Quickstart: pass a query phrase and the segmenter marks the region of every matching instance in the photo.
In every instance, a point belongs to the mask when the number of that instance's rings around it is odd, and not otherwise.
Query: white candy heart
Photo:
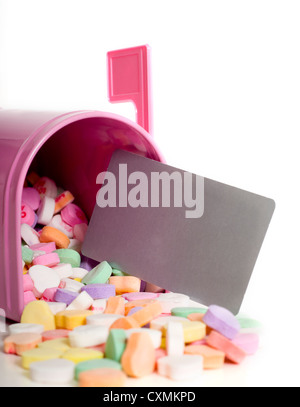
[[[157,364],[158,375],[166,376],[174,380],[189,380],[194,378],[201,374],[203,369],[203,357],[199,355],[185,355],[178,356],[169,356],[163,357],[158,359]]]
[[[184,332],[183,328],[182,323],[172,321],[174,322],[168,322],[167,326],[166,339],[166,345],[167,355],[170,356],[179,356],[184,354],[184,349],[185,345],[184,338]]]
[[[55,208],[55,201],[52,197],[45,196],[42,200],[41,204],[37,212],[38,219],[38,223],[42,225],[46,225],[50,222],[53,217]]]
[[[49,307],[52,313],[55,315],[59,312],[63,311],[65,310],[67,306],[66,303],[58,302],[48,302]]]
[[[40,297],[44,291],[48,288],[58,287],[60,283],[60,278],[57,272],[56,272],[52,269],[48,267],[40,265],[35,265],[29,269],[29,274],[32,280],[33,280],[35,291],[39,294],[41,294],[37,296]]]
[[[57,272],[61,280],[62,279],[67,278],[72,276],[73,272],[73,270],[71,264],[65,263],[63,263],[51,268]]]
[[[150,328],[160,330],[162,331],[165,326],[170,322],[174,322],[187,321],[187,319],[183,317],[173,316],[167,316],[163,317],[159,317],[154,319],[150,322]]]
[[[65,384],[70,382],[74,379],[75,364],[71,361],[62,358],[60,359],[52,359],[43,361],[39,361],[35,362],[30,365],[30,378],[34,381],[39,383],[50,384]]]
[[[172,308],[179,307],[184,307],[188,305],[190,300],[189,296],[183,294],[175,293],[161,293],[157,299],[160,302],[162,306],[162,312],[165,313],[170,313],[172,309]]]
[[[73,329],[69,334],[69,340],[72,347],[85,347],[96,346],[105,343],[108,337],[109,333],[109,328],[104,326],[99,326],[83,325]]]
[[[41,334],[44,330],[44,326],[39,324],[23,323],[15,323],[17,324],[12,324],[8,327],[10,335],[22,333],[34,333]]]
[[[88,310],[91,306],[92,305],[94,300],[93,299],[86,291],[82,291],[72,302],[67,308],[67,310]]]
[[[62,278],[61,281],[63,283],[65,283],[65,289],[68,290],[76,292],[80,292],[81,290],[84,286],[84,284],[70,278]]]
[[[21,225],[21,236],[22,238],[28,246],[29,246],[41,243],[40,242],[38,233],[31,227],[25,223]]]
[[[81,252],[82,244],[83,243],[76,239],[70,239],[70,243],[68,247],[68,249],[71,249],[77,251],[79,253]]]
[[[94,300],[91,308],[94,312],[95,313],[103,313],[105,311],[107,303],[107,299],[97,299],[95,300]]]
[[[70,276],[74,279],[77,278],[81,279],[85,277],[88,273],[88,271],[83,268],[77,267],[79,268],[72,268],[72,276]]]
[[[51,222],[47,225],[57,229],[66,235],[69,239],[73,238],[73,229],[72,227],[68,225],[62,220],[61,215],[56,215],[51,219],[48,221]]]
[[[89,325],[91,325],[104,326],[109,328],[116,320],[121,318],[125,316],[124,315],[116,314],[106,314],[98,313],[96,314],[87,316],[86,320],[86,324]]]

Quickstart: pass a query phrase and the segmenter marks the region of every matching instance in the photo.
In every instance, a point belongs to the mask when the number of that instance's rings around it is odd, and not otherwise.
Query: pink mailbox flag
[[[110,102],[134,102],[136,109],[137,123],[145,129],[148,133],[152,134],[152,100],[150,78],[150,47],[147,45],[113,51],[107,53],[108,71],[108,94]]]

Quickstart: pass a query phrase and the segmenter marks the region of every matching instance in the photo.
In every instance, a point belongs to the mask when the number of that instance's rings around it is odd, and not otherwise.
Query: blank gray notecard
[[[203,215],[199,204],[198,212],[203,216],[190,218],[185,215],[194,216],[192,209],[185,206],[155,207],[149,205],[144,207],[119,207],[120,189],[116,193],[117,206],[101,208],[96,204],[86,236],[82,251],[84,255],[100,262],[106,260],[123,271],[171,291],[187,294],[194,300],[206,305],[217,304],[237,313],[240,307],[276,205],[273,200],[206,178],[191,174],[189,179],[183,170],[118,149],[113,155],[107,170],[116,177],[116,187],[118,187],[120,164],[126,164],[128,175],[141,171],[150,180],[153,173],[176,173],[186,177],[193,189],[190,193],[190,198],[197,196],[197,186],[203,185]],[[149,181],[148,191],[150,205],[151,185]],[[171,191],[170,202],[174,202],[174,192]],[[157,203],[157,197],[152,197],[153,201]],[[127,185],[128,191],[134,184]],[[181,192],[184,196],[184,185]]]

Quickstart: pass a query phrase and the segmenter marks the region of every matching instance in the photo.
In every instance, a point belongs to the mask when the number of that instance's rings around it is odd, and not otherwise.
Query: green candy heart
[[[104,261],[97,266],[93,269],[83,278],[81,282],[84,284],[105,284],[108,280],[112,273],[112,269],[108,262]]]
[[[105,349],[105,354],[106,358],[111,359],[117,362],[120,362],[122,356],[125,350],[126,346],[126,341],[127,337],[124,329],[112,329],[109,334],[106,344]]]
[[[117,269],[114,269],[113,267],[112,271],[112,275],[117,276],[126,276],[129,274],[125,274],[127,273],[121,271]]]
[[[22,249],[22,259],[25,263],[26,264],[31,264],[33,260],[34,252],[27,246],[23,246]]]
[[[172,308],[171,311],[172,316],[184,317],[187,318],[189,314],[196,313],[205,314],[207,310],[206,308],[196,307],[174,307],[176,308]]]
[[[58,255],[60,260],[60,263],[67,263],[71,264],[73,268],[77,268],[80,267],[81,262],[81,258],[80,254],[76,251],[71,249],[59,249],[55,251]]]
[[[236,317],[240,325],[241,329],[250,328],[258,329],[262,328],[262,324],[257,320],[240,315],[236,315],[238,316]]]
[[[102,368],[111,368],[119,370],[122,370],[121,364],[113,360],[105,358],[101,358],[103,359],[94,359],[81,362],[77,363],[75,369],[75,379],[78,380],[80,373],[90,370]]]

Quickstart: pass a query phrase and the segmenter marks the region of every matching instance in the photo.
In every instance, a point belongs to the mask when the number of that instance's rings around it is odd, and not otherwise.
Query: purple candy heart
[[[83,287],[82,287],[81,291],[85,291],[94,299],[102,299],[111,297],[116,295],[116,293],[115,286],[111,284],[89,284]]]
[[[222,307],[215,305],[211,305],[208,309],[203,318],[203,321],[206,325],[215,330],[230,340],[234,339],[240,330],[240,325],[238,321],[232,313],[228,310]]]
[[[93,260],[83,255],[81,255],[81,263],[80,267],[88,271],[90,271],[100,263],[98,262]]]
[[[79,294],[76,292],[58,288],[55,294],[54,300],[57,302],[62,302],[67,304],[68,306]]]

